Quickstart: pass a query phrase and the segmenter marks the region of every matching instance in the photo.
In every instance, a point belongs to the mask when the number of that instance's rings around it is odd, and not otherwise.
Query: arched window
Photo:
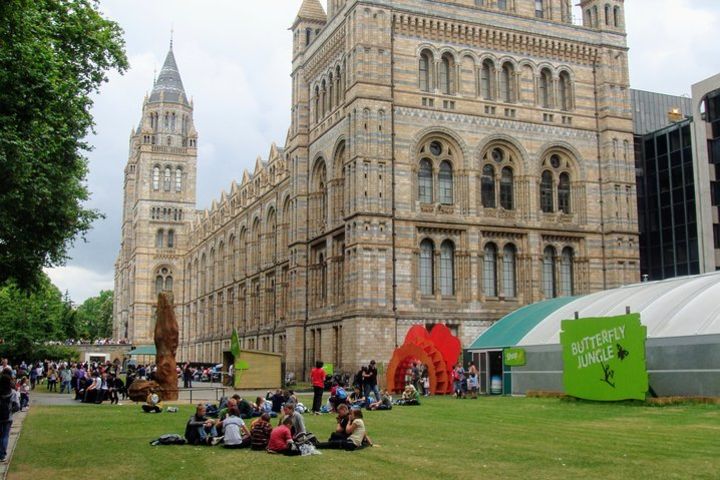
[[[557,292],[555,276],[555,258],[556,254],[555,249],[551,246],[547,246],[544,251],[543,258],[542,279],[543,291],[545,298],[553,298],[557,296]]]
[[[439,185],[440,203],[445,204],[453,204],[453,173],[451,164],[447,161],[443,161],[440,166],[439,177]]]
[[[495,168],[491,165],[485,165],[482,170],[481,185],[481,194],[482,206],[485,208],[496,208],[495,181]]]
[[[513,170],[509,167],[504,167],[501,172],[500,187],[500,204],[503,209],[508,210],[513,210],[514,206],[513,189]]]
[[[429,239],[424,239],[420,245],[420,251],[419,272],[420,276],[419,280],[420,290],[422,295],[433,295],[434,291],[433,273],[434,269],[434,243]]]
[[[315,86],[314,111],[314,121],[317,123],[320,119],[321,118],[320,113],[320,91],[319,86]]]
[[[621,27],[620,11],[620,7],[619,6],[615,6],[613,10],[614,10],[614,26],[617,27]]]
[[[315,230],[316,234],[325,227],[327,220],[328,197],[327,180],[327,169],[324,159],[321,158],[316,161],[312,175],[312,190],[310,200],[310,215],[311,225]]]
[[[178,167],[175,172],[175,191],[179,193],[182,189],[182,169]]]
[[[326,98],[327,97],[326,82],[327,81],[323,80],[321,85],[320,94],[320,117],[321,119],[325,117],[327,107]]]
[[[163,248],[164,242],[164,230],[162,229],[158,229],[156,233],[156,240],[155,244],[156,248]]]
[[[430,159],[422,159],[419,164],[418,179],[419,192],[418,190],[419,201],[423,203],[433,203],[433,180],[432,165]]]
[[[444,54],[439,64],[438,79],[440,92],[444,94],[450,95],[454,93],[454,77],[453,73],[454,65],[452,58],[449,54]]]
[[[323,253],[319,255],[320,277],[320,281],[319,296],[321,305],[324,305],[327,297],[327,267]]]
[[[558,210],[568,215],[571,211],[571,200],[570,177],[568,173],[564,172],[559,175],[558,192]]]
[[[553,195],[553,176],[551,172],[545,169],[542,173],[540,188],[540,198],[541,208],[542,212],[550,213],[554,212]]]
[[[341,77],[341,73],[340,66],[336,66],[336,73],[335,78],[336,86],[335,90],[336,94],[336,99],[335,103],[339,106],[341,102],[342,98]]]
[[[165,191],[170,191],[171,187],[172,175],[172,171],[170,167],[166,165],[164,172],[164,174],[163,187]]]
[[[328,102],[327,102],[329,106],[328,110],[329,112],[333,110],[334,98],[334,81],[333,74],[331,73],[329,74],[328,89]]]
[[[449,240],[445,240],[441,245],[440,260],[440,284],[441,294],[444,296],[451,296],[455,294],[454,285],[454,258],[455,250],[453,242]]]
[[[172,291],[173,287],[173,277],[171,276],[167,276],[165,279],[165,285],[164,287],[165,291]]]
[[[175,234],[174,230],[170,229],[169,231],[168,229],[167,242],[167,247],[170,248],[174,248],[175,244]]]
[[[543,108],[552,108],[552,76],[551,72],[547,69],[542,69],[540,74],[539,85],[539,97],[540,103]]]
[[[423,51],[420,56],[419,63],[419,86],[420,90],[426,92],[430,91],[430,73],[431,57],[429,52]]]
[[[483,272],[483,285],[484,295],[488,297],[497,297],[497,249],[496,245],[492,243],[488,243],[484,249]]]
[[[160,168],[159,166],[155,166],[153,167],[153,171],[152,180],[153,190],[159,190],[160,186]]]
[[[515,263],[516,252],[515,245],[509,244],[503,248],[503,293],[506,298],[512,298],[516,297]]]
[[[164,280],[162,276],[161,275],[157,275],[155,281],[155,293],[156,295],[162,292],[164,287]]]
[[[559,82],[558,87],[559,100],[559,105],[562,110],[567,111],[571,110],[572,100],[572,86],[569,74],[564,71],[560,73],[558,81]]]
[[[535,17],[540,18],[544,18],[544,7],[543,0],[535,0]]]
[[[481,94],[483,99],[488,100],[494,100],[493,89],[493,82],[494,66],[491,60],[487,59],[483,61],[481,71]]]
[[[512,64],[507,61],[502,67],[500,87],[500,100],[507,103],[511,103],[515,102],[514,73],[514,68]]]
[[[609,4],[605,4],[605,24],[610,27],[612,16],[611,11],[611,7]]]
[[[567,247],[562,250],[560,265],[560,296],[572,296],[574,293],[573,268],[573,263],[574,253],[572,248]]]

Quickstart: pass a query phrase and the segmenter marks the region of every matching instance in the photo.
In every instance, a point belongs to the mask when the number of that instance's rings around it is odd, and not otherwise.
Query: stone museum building
[[[581,0],[582,18],[574,21],[571,0],[329,0],[327,13],[318,0],[303,0],[292,27],[292,106],[287,138],[225,192],[206,210],[196,210],[198,133],[193,122],[193,105],[186,94],[172,49],[143,107],[141,123],[131,135],[125,178],[121,252],[116,263],[114,335],[138,345],[153,344],[154,308],[160,291],[173,291],[180,330],[179,361],[219,362],[229,347],[231,332],[237,328],[242,348],[283,354],[287,370],[302,376],[318,358],[348,372],[371,359],[387,362],[411,325],[447,324],[466,346],[491,324],[518,307],[551,297],[577,295],[639,281],[639,267],[634,152],[623,0]]]

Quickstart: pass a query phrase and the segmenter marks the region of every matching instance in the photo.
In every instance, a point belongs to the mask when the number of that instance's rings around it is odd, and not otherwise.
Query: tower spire
[[[171,23],[170,36],[170,41],[169,48],[172,52],[173,46],[174,27],[174,26]]]

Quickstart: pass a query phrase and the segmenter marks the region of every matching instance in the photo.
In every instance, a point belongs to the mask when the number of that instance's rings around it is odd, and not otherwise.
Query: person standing
[[[183,370],[183,383],[184,383],[183,387],[186,388],[192,388],[192,376],[193,374],[189,363],[186,363]]]
[[[12,426],[12,414],[20,410],[20,405],[17,393],[13,386],[13,382],[9,369],[5,369],[0,376],[0,462],[5,462],[6,460],[10,431]]]
[[[369,397],[370,398],[369,394],[372,392],[374,396],[373,402],[377,402],[381,399],[378,387],[377,376],[378,375],[375,360],[371,360],[366,370],[365,377],[364,385],[365,389],[364,393],[366,398],[368,402],[370,402]]]
[[[317,361],[315,367],[311,371],[311,380],[314,393],[312,409],[313,414],[319,415],[322,402],[322,398],[326,374],[325,370],[323,369],[324,363],[321,361]]]

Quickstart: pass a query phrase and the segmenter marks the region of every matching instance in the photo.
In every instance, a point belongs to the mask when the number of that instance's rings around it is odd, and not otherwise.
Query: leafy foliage
[[[75,325],[81,333],[81,337],[93,340],[99,338],[109,338],[112,334],[113,291],[101,291],[98,296],[89,298],[77,308],[76,312]]]
[[[113,291],[101,291],[99,295],[88,299],[76,309],[67,295],[63,296],[59,290],[44,273],[41,273],[35,289],[29,290],[21,288],[15,281],[8,281],[0,290],[0,357],[7,357],[29,361],[34,359],[55,358],[71,358],[73,350],[57,345],[46,345],[45,342],[80,338],[92,340],[111,336],[113,295]]]
[[[75,237],[85,234],[100,214],[83,206],[90,194],[84,182],[87,172],[87,162],[82,153],[91,149],[82,139],[92,130],[91,96],[106,79],[106,72],[112,68],[124,72],[127,66],[121,29],[116,23],[101,17],[96,0],[3,0],[0,4],[0,285],[13,278],[19,287],[42,286],[41,267],[61,264],[67,258],[67,250]]]

